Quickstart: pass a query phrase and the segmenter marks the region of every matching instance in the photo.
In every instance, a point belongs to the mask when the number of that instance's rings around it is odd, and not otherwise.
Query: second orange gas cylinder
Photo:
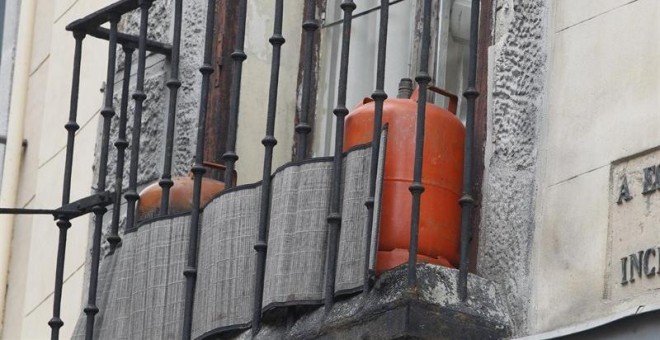
[[[459,201],[462,185],[462,177],[465,128],[456,116],[457,96],[430,85],[429,90],[450,98],[447,110],[427,102],[423,159],[422,182],[425,188],[421,200],[418,253],[418,261],[454,267],[459,263],[460,210]],[[385,99],[383,110],[383,125],[388,124],[388,131],[382,193],[380,235],[376,263],[377,273],[390,269],[407,261],[410,236],[412,197],[408,187],[412,184],[415,147],[417,100],[418,94],[416,89],[411,98]],[[346,118],[345,128],[344,151],[356,145],[371,142],[372,136],[375,105],[371,99],[365,99],[362,105],[353,110]]]

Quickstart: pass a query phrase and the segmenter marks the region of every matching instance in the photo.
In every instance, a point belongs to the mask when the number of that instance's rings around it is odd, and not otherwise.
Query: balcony
[[[255,98],[267,104],[261,181],[236,185],[235,175],[240,154],[237,146],[242,99],[245,53],[248,1],[236,2],[234,49],[230,56],[231,82],[228,95],[220,96],[227,108],[222,158],[223,171],[212,176],[224,183],[224,190],[202,205],[203,181],[210,160],[205,157],[212,77],[219,60],[214,60],[216,0],[207,1],[201,79],[191,86],[181,71],[181,63],[190,63],[188,46],[182,45],[182,31],[186,29],[183,1],[174,0],[171,42],[166,43],[149,34],[151,7],[160,1],[122,0],[67,25],[76,42],[69,119],[65,126],[68,136],[61,209],[40,212],[54,215],[60,233],[51,325],[53,338],[58,338],[63,322],[60,318],[66,237],[72,218],[94,213],[90,274],[85,306],[75,331],[75,338],[208,338],[221,337],[296,338],[337,337],[397,338],[402,337],[433,338],[439,336],[504,337],[509,333],[507,316],[491,283],[468,273],[470,231],[473,204],[471,163],[476,91],[477,38],[479,1],[472,1],[469,70],[465,101],[465,145],[462,191],[454,201],[462,216],[455,269],[418,262],[420,227],[425,222],[423,202],[429,183],[424,177],[425,122],[432,79],[430,71],[432,1],[426,0],[420,9],[421,27],[418,68],[415,79],[418,87],[414,148],[410,148],[409,177],[410,203],[407,262],[376,276],[383,185],[389,145],[387,129],[383,129],[383,107],[394,94],[385,91],[389,9],[401,1],[380,1],[375,89],[371,95],[374,105],[373,132],[368,142],[345,148],[348,80],[352,24],[355,17],[372,10],[346,0],[338,6],[342,16],[333,124],[326,129],[334,143],[331,157],[313,157],[313,104],[317,99],[315,88],[316,49],[320,24],[315,1],[306,2],[301,26],[301,90],[292,101],[301,102],[296,115],[294,159],[274,170],[273,158],[277,143],[274,123],[282,114],[277,104],[284,49],[283,25],[286,14],[284,0],[273,3],[269,85],[268,96]],[[77,128],[77,105],[84,40],[90,38],[108,40],[108,64],[96,176],[95,195],[72,202],[69,196]],[[141,168],[154,172],[154,151],[143,137],[158,133],[164,141],[159,183],[161,199],[152,217],[139,216]],[[180,167],[186,167],[177,139],[192,126],[196,134],[190,211],[172,209],[171,199]],[[161,130],[149,124],[150,95],[166,91],[148,78],[148,63],[155,58],[165,58],[169,63],[166,114],[161,112]],[[197,121],[182,127],[179,113],[183,102],[199,101]],[[119,32],[120,21],[131,16],[139,32]]]

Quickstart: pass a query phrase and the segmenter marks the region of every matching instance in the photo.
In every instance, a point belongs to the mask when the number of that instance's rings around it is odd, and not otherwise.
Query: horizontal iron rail
[[[23,214],[31,214],[36,215],[40,214],[47,215],[56,215],[60,212],[59,211],[55,209],[37,209],[17,208],[0,208],[0,214],[14,214],[18,215]]]
[[[52,215],[56,218],[61,217],[65,217],[68,219],[72,219],[91,212],[94,207],[101,206],[107,206],[113,204],[115,193],[108,191],[103,192],[89,196],[68,204],[56,209],[39,209],[17,208],[0,208],[0,214],[33,214]]]
[[[353,19],[360,17],[379,10],[383,7],[382,3],[381,5],[373,7],[353,15]],[[344,19],[340,19],[333,22],[326,24],[323,25],[322,28],[326,28],[342,24]],[[389,6],[405,1],[406,0],[393,0],[388,3],[388,7]]]
[[[170,56],[172,51],[172,45],[148,39],[147,40],[146,47],[147,51],[168,56]],[[124,33],[117,33],[117,43],[121,45],[131,45],[137,47],[139,41],[139,37],[137,36]],[[109,40],[109,35],[110,31],[107,29],[102,27],[98,27],[87,31],[88,35],[98,38],[98,39]]]
[[[106,23],[109,22],[110,15],[115,15],[120,16],[139,8],[140,0],[120,0],[96,11],[80,19],[75,20],[65,27],[67,31],[88,31]]]

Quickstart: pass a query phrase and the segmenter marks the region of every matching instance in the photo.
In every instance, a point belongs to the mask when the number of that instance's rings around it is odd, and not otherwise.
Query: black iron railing
[[[97,188],[98,195],[105,193],[109,150],[111,118],[116,114],[113,106],[116,54],[118,45],[122,46],[125,52],[125,60],[120,109],[119,132],[115,144],[118,154],[115,188],[112,199],[92,207],[95,217],[87,304],[84,309],[86,316],[85,337],[90,340],[94,335],[95,316],[99,310],[96,303],[102,237],[103,217],[107,210],[106,206],[113,203],[113,213],[110,232],[107,239],[113,250],[121,241],[118,234],[125,149],[129,146],[126,137],[129,85],[133,51],[138,48],[138,60],[136,90],[132,96],[135,101],[134,126],[132,130],[130,166],[129,171],[129,187],[125,197],[128,204],[127,217],[127,226],[134,224],[134,210],[137,199],[137,178],[141,116],[145,99],[144,86],[145,64],[147,51],[166,55],[172,57],[172,67],[178,66],[179,40],[174,43],[178,45],[174,49],[168,44],[147,40],[148,13],[152,0],[124,0],[115,3],[74,22],[67,26],[67,30],[72,31],[76,40],[76,45],[69,121],[65,126],[68,132],[63,194],[63,206],[69,202],[74,150],[75,132],[79,127],[76,121],[80,80],[80,67],[82,56],[82,42],[84,37],[88,35],[109,41],[106,83],[104,106],[102,110],[103,122]],[[49,323],[52,329],[51,338],[58,339],[60,329],[63,324],[60,315],[67,230],[71,225],[69,216],[61,215],[56,225],[60,228],[53,309],[53,317]],[[118,32],[117,25],[122,16],[139,8],[141,12],[140,31],[138,37]],[[176,85],[172,89],[175,99],[170,102],[170,112],[176,111]],[[171,166],[171,153],[165,157],[165,164]],[[179,15],[179,25],[175,27],[175,37],[180,36],[176,31],[181,28]],[[109,22],[110,26],[109,30],[99,26]],[[164,171],[162,175],[166,176],[168,172]]]
[[[332,111],[336,118],[336,128],[334,157],[332,171],[332,182],[333,186],[331,190],[330,211],[327,218],[329,230],[328,233],[328,244],[326,258],[325,303],[326,308],[330,308],[334,302],[336,269],[338,252],[339,234],[341,226],[341,212],[340,208],[342,183],[341,182],[345,116],[349,113],[346,104],[349,54],[351,32],[352,14],[356,7],[354,1],[343,1],[340,6],[344,13],[338,88],[337,107]]]
[[[458,290],[459,297],[462,301],[466,301],[468,296],[467,285],[468,270],[469,258],[468,249],[472,231],[471,226],[475,201],[472,195],[472,180],[474,175],[472,168],[472,154],[474,139],[475,121],[474,117],[475,113],[476,100],[480,93],[476,90],[477,70],[478,34],[479,26],[480,0],[472,0],[471,8],[470,31],[469,57],[468,66],[468,79],[467,88],[463,94],[467,101],[466,131],[463,173],[463,189],[462,196],[459,202],[461,206],[461,226],[460,259],[459,269]]]
[[[388,96],[384,90],[385,84],[385,73],[387,41],[389,18],[389,0],[381,0],[380,11],[380,18],[376,80],[376,88],[371,96],[374,100],[374,119],[372,144],[372,148],[369,183],[369,196],[365,203],[367,210],[367,218],[365,227],[366,231],[365,247],[367,256],[365,260],[363,292],[370,291],[372,279],[375,274],[373,269],[370,265],[371,247],[371,237],[373,230],[375,196],[378,168],[378,156],[380,149],[382,119],[384,102]]]
[[[306,158],[307,154],[307,137],[312,129],[309,123],[310,108],[314,67],[313,63],[314,57],[314,43],[316,32],[319,28],[319,24],[315,17],[316,11],[316,1],[312,0],[307,0],[305,3],[305,12],[302,26],[303,32],[303,46],[304,50],[303,55],[303,78],[302,85],[301,108],[299,117],[299,122],[295,128],[297,136],[297,143],[296,160],[302,160]]]
[[[262,141],[265,149],[262,176],[262,189],[261,193],[258,238],[253,248],[257,251],[257,260],[256,264],[252,327],[258,332],[261,325],[261,316],[263,304],[263,293],[264,287],[267,245],[268,224],[270,213],[270,203],[273,155],[273,150],[277,142],[274,135],[276,112],[281,54],[281,48],[285,41],[282,32],[284,8],[284,0],[277,0],[275,10],[273,34],[269,40],[272,46],[272,56],[267,115],[266,133]]]
[[[87,304],[84,309],[86,316],[86,339],[93,339],[95,316],[98,312],[96,304],[103,218],[109,204],[113,205],[110,233],[106,237],[113,250],[120,242],[119,223],[125,151],[130,145],[129,185],[124,197],[127,204],[127,229],[136,223],[135,208],[138,199],[137,184],[140,150],[141,119],[145,100],[145,64],[148,51],[170,57],[169,102],[167,113],[165,153],[162,173],[159,183],[162,188],[160,215],[168,214],[170,188],[174,185],[171,177],[178,90],[181,86],[179,71],[183,0],[174,0],[174,25],[172,45],[147,39],[150,6],[154,0],[121,0],[67,26],[67,30],[73,32],[75,47],[69,119],[65,126],[68,133],[61,208],[55,210],[35,209],[0,209],[0,213],[43,213],[56,216],[59,233],[52,319],[48,323],[52,329],[51,338],[58,339],[63,322],[60,317],[67,232],[73,218],[93,212],[95,217]],[[79,90],[83,39],[88,36],[108,40],[108,58],[100,156],[96,194],[75,202],[70,202],[73,163]],[[274,32],[269,40],[272,46],[272,61],[266,120],[261,200],[258,237],[254,246],[256,265],[252,324],[253,332],[259,332],[261,321],[270,209],[269,202],[274,147],[277,143],[274,134],[282,44],[286,41],[282,35],[284,0],[274,2]],[[212,56],[216,0],[208,0],[207,6],[203,65],[199,68],[202,76],[196,144],[195,162],[191,170],[194,177],[193,199],[185,278],[185,298],[181,338],[191,338],[193,310],[197,272],[202,177],[205,172],[203,156],[210,77],[214,70]],[[335,298],[335,283],[339,237],[342,219],[340,206],[344,128],[344,119],[348,113],[346,99],[353,13],[357,7],[354,1],[344,0],[340,6],[343,12],[343,28],[337,103],[333,112],[336,117],[334,160],[332,170],[333,185],[328,217],[328,240],[325,282],[325,308],[332,308]],[[432,0],[423,0],[423,23],[419,69],[416,78],[419,88],[413,182],[410,186],[412,208],[408,270],[408,287],[413,290],[417,284],[417,251],[420,216],[420,203],[423,197],[422,171],[427,92],[431,79],[428,68],[431,39]],[[480,0],[472,0],[468,86],[464,93],[467,103],[467,112],[463,191],[460,203],[462,210],[458,293],[462,301],[467,300],[468,249],[474,200],[471,195],[475,100],[479,94],[476,90],[477,36]],[[388,97],[384,90],[386,52],[390,5],[401,1],[381,0],[377,63],[376,86],[372,95],[375,105],[368,197],[365,203],[367,216],[365,245],[367,258],[371,253],[371,238],[374,216],[379,147],[384,102]],[[295,158],[300,161],[308,156],[307,138],[312,129],[309,123],[313,80],[315,35],[320,25],[316,17],[316,0],[307,0],[302,26],[303,42],[303,72],[300,115],[295,129],[297,142]],[[227,133],[227,149],[223,157],[226,167],[224,184],[228,188],[234,185],[233,172],[237,160],[236,143],[243,61],[248,57],[244,51],[247,0],[240,0],[236,46],[232,54],[233,66]],[[118,134],[114,144],[118,152],[114,192],[106,191],[106,182],[111,120],[115,113],[113,105],[116,55],[118,46],[122,47],[125,53]],[[135,105],[131,141],[127,140],[128,101],[133,52],[137,49],[137,70],[135,91],[132,95]],[[122,16],[134,10],[140,10],[139,36],[135,36],[118,32],[117,25]],[[375,274],[368,257],[365,261],[363,291],[369,292]],[[111,24],[109,30],[100,26],[107,23]]]
[[[194,176],[193,202],[188,250],[186,267],[183,273],[186,279],[184,307],[182,339],[190,339],[192,331],[192,317],[194,293],[197,276],[199,222],[200,212],[200,201],[202,178],[206,170],[203,165],[204,145],[204,137],[206,122],[207,105],[210,79],[210,77],[214,70],[212,62],[213,32],[215,17],[215,0],[208,0],[207,9],[203,64],[200,68],[200,73],[202,74],[201,93],[198,121],[195,162],[191,170]]]

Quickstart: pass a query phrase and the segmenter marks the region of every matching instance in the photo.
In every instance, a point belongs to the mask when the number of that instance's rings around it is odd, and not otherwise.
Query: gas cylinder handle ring
[[[434,85],[429,85],[428,90],[449,98],[449,104],[447,110],[451,112],[456,116],[457,110],[458,100],[458,96]],[[419,88],[416,88],[410,98],[412,100],[417,101],[419,96]]]
[[[449,104],[447,109],[455,115],[456,115],[457,111],[458,100],[458,96],[438,87],[434,85],[429,85],[428,89],[436,93],[444,96],[448,98],[449,98]]]
[[[221,171],[226,171],[226,168],[224,164],[221,164],[209,161],[203,161],[202,164],[205,167],[210,168]],[[236,184],[237,180],[237,171],[234,169],[232,174],[234,185]]]

